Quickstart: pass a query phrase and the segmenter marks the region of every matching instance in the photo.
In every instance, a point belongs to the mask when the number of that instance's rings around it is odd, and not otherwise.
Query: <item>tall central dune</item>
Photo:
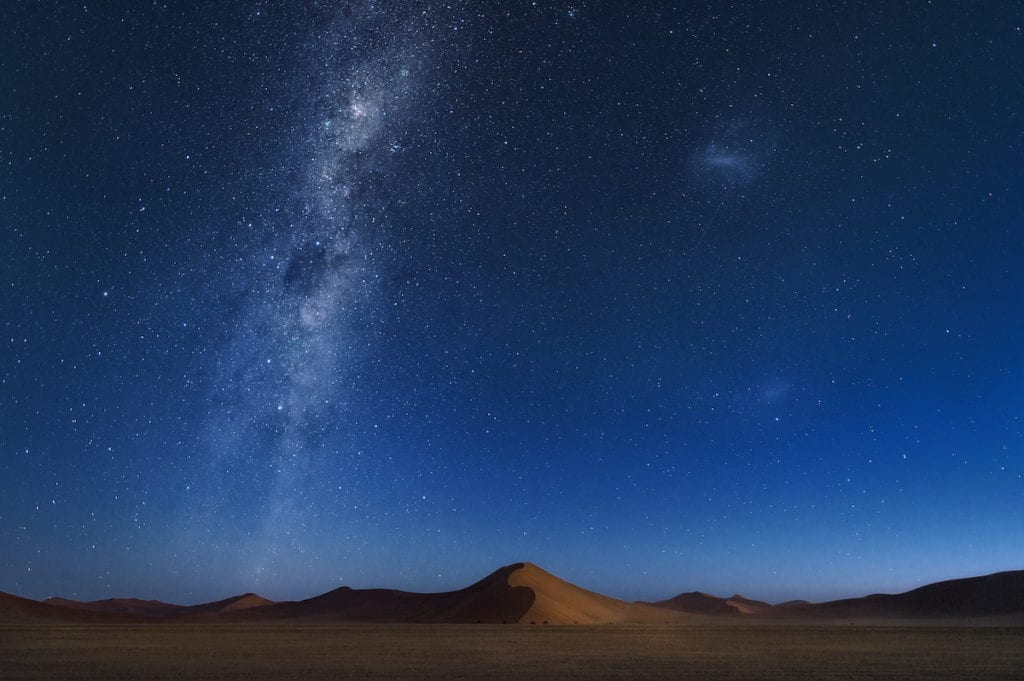
[[[253,593],[248,593],[232,597],[218,601],[201,604],[184,608],[181,614],[186,616],[199,615],[216,615],[226,613],[236,612],[273,605],[273,601]]]
[[[465,590],[444,595],[451,601],[445,607],[431,614],[432,621],[457,622],[507,622],[565,624],[619,623],[628,622],[665,622],[665,612],[647,606],[629,603],[586,590],[559,578],[531,563],[516,563],[502,568]]]
[[[262,616],[286,619],[298,618],[319,621],[474,623],[523,623],[574,624],[678,621],[682,615],[645,605],[624,602],[583,589],[558,578],[530,563],[517,563],[499,569],[473,585],[458,591],[438,593],[415,593],[383,589],[356,590],[343,587],[314,598],[294,603],[282,603],[263,608],[256,608],[240,615],[246,618]]]
[[[515,567],[508,575],[507,581],[510,587],[528,589],[533,592],[534,600],[530,607],[518,621],[543,622],[570,624],[666,622],[665,612],[643,604],[629,603],[586,590],[559,578],[530,563],[522,563]]]

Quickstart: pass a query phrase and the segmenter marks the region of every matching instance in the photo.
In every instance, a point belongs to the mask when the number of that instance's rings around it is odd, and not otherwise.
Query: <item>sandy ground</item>
[[[0,627],[0,679],[478,679],[707,679],[858,679],[985,679],[1024,679],[1024,627],[1009,627],[711,626],[645,625],[571,626],[487,625],[354,625],[340,626],[121,625],[115,626],[36,626]]]

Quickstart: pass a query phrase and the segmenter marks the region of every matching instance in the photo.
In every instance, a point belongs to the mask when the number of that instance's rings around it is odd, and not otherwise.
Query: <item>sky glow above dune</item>
[[[775,601],[903,590],[931,581],[1024,567],[1024,234],[1021,3],[1003,3],[980,13],[965,6],[835,7],[806,4],[339,2],[19,4],[0,10],[0,55],[6,95],[0,104],[0,245],[6,255],[0,295],[0,592],[93,599],[126,594],[190,603],[253,590],[273,599],[306,597],[343,584],[434,591],[462,587],[500,566],[525,559],[579,585],[626,599],[658,599],[691,589]]]

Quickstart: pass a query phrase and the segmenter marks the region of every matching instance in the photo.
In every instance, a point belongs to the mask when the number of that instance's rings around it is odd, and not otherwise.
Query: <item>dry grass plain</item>
[[[0,679],[516,679],[701,679],[705,680],[882,679],[1021,680],[1024,676],[1024,627],[731,625],[686,626],[670,625],[550,626],[510,625],[270,625],[20,626],[0,627]]]

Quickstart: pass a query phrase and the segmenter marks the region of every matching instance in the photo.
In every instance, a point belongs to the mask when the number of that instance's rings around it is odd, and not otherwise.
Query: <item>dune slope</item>
[[[1011,571],[977,577],[949,580],[927,585],[899,594],[874,594],[869,596],[818,603],[799,602],[779,605],[771,610],[774,616],[806,616],[830,618],[904,618],[983,617],[1024,614],[1024,571]]]
[[[746,598],[738,594],[728,598],[717,597],[703,592],[686,592],[669,599],[649,604],[657,607],[695,614],[722,615],[749,615],[761,613],[772,607],[767,603]]]
[[[458,591],[438,593],[416,593],[383,589],[356,590],[344,587],[304,601],[273,605],[247,614],[263,617],[325,621],[476,623],[547,623],[551,624],[676,621],[679,617],[648,605],[627,603],[583,589],[558,578],[530,563],[517,563],[499,569],[473,585]]]

